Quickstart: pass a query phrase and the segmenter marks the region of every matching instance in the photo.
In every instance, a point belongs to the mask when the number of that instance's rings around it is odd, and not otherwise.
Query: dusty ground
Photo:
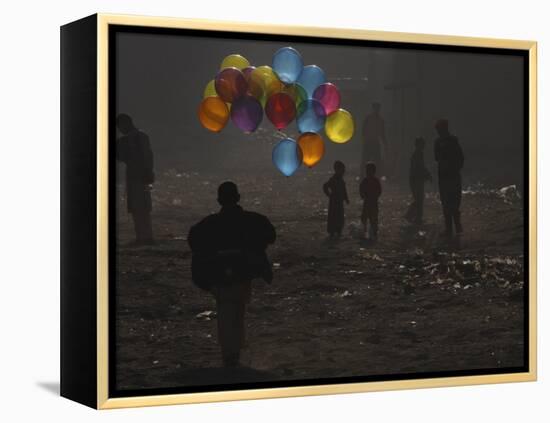
[[[360,207],[354,174],[345,175],[352,202],[346,209],[346,234],[339,243],[326,242],[326,200],[320,188],[329,174],[308,170],[292,177],[291,183],[285,177],[236,175],[232,179],[239,184],[244,207],[268,215],[277,229],[278,240],[268,251],[275,267],[275,279],[271,286],[257,280],[247,316],[248,344],[242,363],[255,370],[254,377],[285,380],[344,376],[397,374],[419,372],[523,366],[523,210],[514,192],[502,193],[476,188],[463,197],[464,236],[449,244],[440,238],[440,206],[435,195],[430,194],[426,202],[426,225],[419,229],[410,228],[402,219],[410,195],[386,183],[381,203],[380,241],[375,246],[362,244],[356,236],[353,222],[358,222]],[[190,281],[190,252],[185,238],[191,225],[218,208],[215,199],[216,187],[223,179],[170,170],[159,175],[154,194],[154,227],[159,244],[154,247],[125,247],[133,238],[131,222],[121,201],[118,225],[120,232],[117,254],[117,388],[122,389],[173,387],[206,383],[231,383],[233,376],[217,371],[221,365],[216,338],[215,301]]]

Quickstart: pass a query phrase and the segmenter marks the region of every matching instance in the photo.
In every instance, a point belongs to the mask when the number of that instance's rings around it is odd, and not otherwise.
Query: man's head
[[[127,134],[132,130],[135,128],[132,119],[129,115],[121,113],[117,116],[116,120],[116,124],[121,133],[126,134]]]
[[[335,161],[333,166],[334,170],[337,175],[344,175],[345,171],[345,164],[342,162],[338,160],[336,161]]]
[[[369,176],[374,176],[376,173],[376,164],[373,162],[368,162],[366,165],[366,175]]]
[[[423,150],[425,146],[425,142],[424,138],[420,137],[419,137],[415,139],[415,148],[418,150]]]
[[[221,184],[218,188],[218,199],[217,197],[218,202],[222,207],[227,206],[236,205],[240,200],[240,196],[237,185],[234,182],[226,181]]]
[[[435,124],[435,128],[439,136],[445,136],[449,134],[449,123],[447,119],[441,119],[437,120]]]
[[[377,115],[380,114],[381,108],[381,104],[377,102],[373,102],[375,103],[372,103],[372,108],[373,112]]]

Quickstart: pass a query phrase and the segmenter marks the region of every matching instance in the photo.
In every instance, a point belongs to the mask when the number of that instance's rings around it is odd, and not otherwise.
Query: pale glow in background
[[[546,85],[546,76],[550,74],[549,54],[545,51],[550,39],[545,2],[530,0],[520,2],[465,0],[444,2],[433,0],[340,1],[334,2],[283,0],[274,1],[212,0],[203,1],[81,1],[11,1],[2,3],[0,86],[0,149],[2,191],[1,224],[0,308],[1,312],[0,385],[3,402],[0,411],[3,421],[132,421],[223,422],[364,421],[448,422],[483,421],[514,422],[522,421],[539,422],[548,420],[547,394],[550,390],[550,371],[546,365],[549,315],[546,284],[550,269],[545,248],[550,237],[550,225],[541,218],[548,213],[548,190],[539,189],[539,383],[530,383],[253,401],[96,412],[57,396],[59,374],[59,25],[98,12],[121,13],[364,29],[538,40],[539,47],[539,163],[544,163],[548,155],[547,138],[550,95]],[[550,171],[539,164],[539,187],[550,185]]]

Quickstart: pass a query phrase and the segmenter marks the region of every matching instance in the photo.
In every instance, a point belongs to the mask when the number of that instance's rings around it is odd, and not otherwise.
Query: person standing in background
[[[151,214],[152,208],[151,189],[154,182],[153,159],[153,153],[150,146],[149,137],[143,132],[136,128],[131,117],[126,114],[118,114],[116,121],[117,127],[123,135],[117,140],[116,151],[116,159],[126,164],[126,190],[127,210],[132,215],[136,237],[134,245],[154,245]]]
[[[381,115],[381,104],[376,102],[372,104],[372,112],[366,116],[363,126],[363,144],[360,167],[362,180],[365,176],[366,163],[372,162],[377,164],[378,172],[379,175],[384,175],[385,170],[384,165],[385,156],[387,149],[387,143],[385,131],[385,122]]]
[[[361,182],[359,191],[363,202],[363,207],[361,216],[361,220],[363,224],[363,228],[364,236],[367,237],[367,228],[368,230],[368,239],[375,242],[378,238],[379,206],[379,198],[382,193],[382,189],[380,181],[376,174],[376,164],[372,162],[368,162],[365,167],[366,176]]]
[[[440,200],[442,205],[445,223],[445,230],[444,235],[448,237],[453,235],[453,226],[457,234],[461,234],[463,230],[460,213],[460,209],[462,194],[462,184],[461,173],[464,163],[464,157],[462,149],[456,136],[449,133],[449,122],[445,119],[440,119],[435,123],[435,128],[439,136],[434,143],[434,153],[435,159],[438,164],[438,173]]]
[[[432,179],[430,172],[426,169],[424,157],[425,140],[420,137],[415,139],[415,148],[411,156],[409,174],[409,183],[413,200],[408,209],[405,215],[405,217],[408,221],[417,225],[421,225],[423,221],[424,202],[425,194],[424,187],[426,181],[431,181]]]

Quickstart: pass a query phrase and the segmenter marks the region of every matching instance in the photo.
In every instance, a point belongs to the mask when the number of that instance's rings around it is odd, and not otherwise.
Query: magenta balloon
[[[238,99],[232,104],[231,111],[231,118],[234,124],[243,131],[247,133],[254,132],[261,122],[263,117],[263,109],[261,104],[256,98],[247,95]]]
[[[333,112],[339,109],[341,97],[338,88],[334,84],[330,83],[325,83],[318,86],[315,90],[312,98],[320,102],[325,110],[326,116]]]

